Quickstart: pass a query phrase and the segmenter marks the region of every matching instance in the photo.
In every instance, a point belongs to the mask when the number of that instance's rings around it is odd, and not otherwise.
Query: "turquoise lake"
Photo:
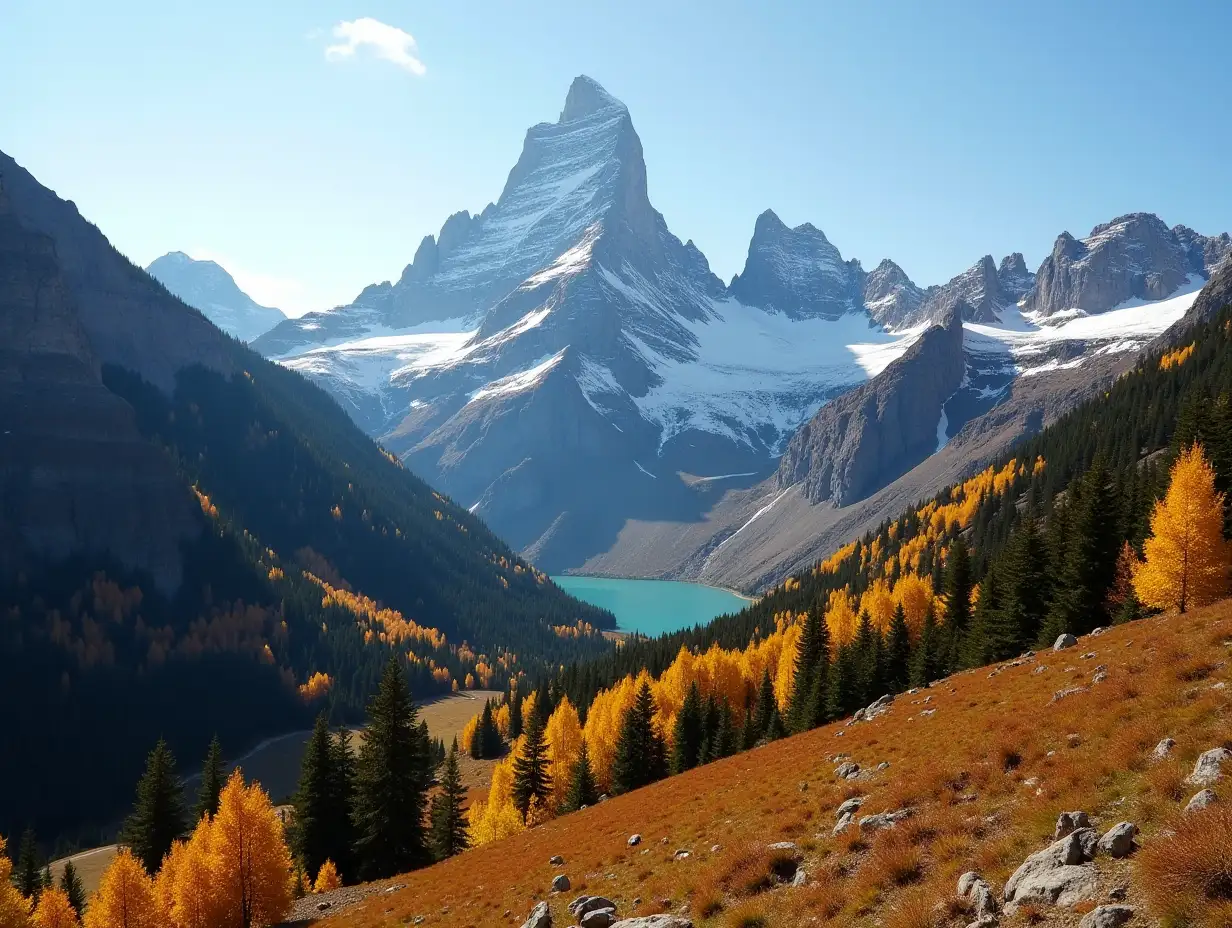
[[[623,631],[636,631],[651,637],[708,622],[717,616],[739,611],[751,601],[726,590],[693,583],[673,581],[605,578],[578,576],[556,576],[551,579],[563,589],[579,599],[608,610],[616,617],[619,629]]]

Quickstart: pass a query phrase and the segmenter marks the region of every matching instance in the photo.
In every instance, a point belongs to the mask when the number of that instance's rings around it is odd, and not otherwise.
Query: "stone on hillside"
[[[1132,853],[1135,848],[1134,838],[1138,830],[1134,824],[1129,822],[1121,822],[1115,825],[1102,836],[1097,844],[1099,850],[1115,858],[1125,857]]]
[[[840,818],[845,815],[853,813],[859,809],[867,797],[860,796],[850,798],[844,801],[836,810],[836,817]]]
[[[957,894],[961,897],[966,897],[970,892],[976,881],[980,879],[978,873],[971,871],[967,871],[960,876],[957,886]]]
[[[688,919],[681,916],[665,914],[660,914],[626,919],[617,922],[610,928],[693,928],[693,923]]]
[[[1105,682],[1108,678],[1109,674],[1105,671],[1097,671],[1092,678],[1092,684],[1099,684]]]
[[[1187,813],[1199,811],[1208,807],[1217,802],[1218,798],[1215,792],[1209,788],[1202,790],[1191,798],[1186,806],[1185,811]]]
[[[1120,928],[1133,917],[1135,911],[1133,907],[1121,905],[1104,905],[1096,908],[1085,915],[1079,923],[1079,928]]]
[[[1046,848],[1029,856],[1006,883],[1004,895],[1006,901],[1017,904],[1034,903],[1068,906],[1094,898],[1098,888],[1096,872],[1093,867],[1086,865],[1094,855],[1098,837],[1092,828],[1080,828]]]
[[[550,866],[564,866],[564,860],[561,855],[555,855],[550,858],[549,863]]]
[[[564,874],[558,874],[552,881],[550,890],[554,893],[565,892],[569,890],[571,886],[569,878]]]
[[[608,928],[617,922],[616,910],[613,906],[591,910],[579,918],[580,928]]]
[[[914,810],[907,808],[891,812],[886,812],[865,816],[859,820],[859,827],[862,833],[893,828],[899,822],[904,820],[912,815]]]
[[[1045,672],[1049,669],[1047,665],[1037,665],[1032,673],[1037,675]]]
[[[1221,747],[1206,751],[1199,758],[1192,772],[1185,781],[1193,785],[1207,786],[1220,780],[1223,776],[1221,767],[1224,762],[1232,759],[1232,751]]]
[[[854,818],[854,812],[848,812],[839,817],[832,831],[832,836],[837,836],[844,832],[852,823]]]
[[[569,904],[568,909],[573,916],[580,919],[585,915],[590,912],[602,909],[616,909],[616,904],[607,897],[582,895]]]
[[[534,908],[525,922],[523,923],[522,928],[552,928],[552,922],[550,910],[547,902],[540,902]]]
[[[1053,651],[1060,651],[1075,646],[1078,640],[1072,635],[1068,633],[1062,633],[1056,640],[1053,646]]]
[[[711,846],[710,852],[713,854],[718,854],[722,850],[722,846],[719,844],[715,844]]]
[[[1089,633],[1089,637],[1097,637],[1101,635],[1105,632],[1105,628],[1101,627],[1097,627]]]
[[[1054,841],[1065,837],[1080,828],[1086,828],[1090,825],[1087,813],[1080,811],[1073,812],[1062,812],[1058,817],[1054,831]]]
[[[972,900],[972,910],[979,920],[995,915],[997,911],[997,905],[994,893],[988,883],[975,872],[966,872],[960,878],[958,884],[958,896]]]
[[[629,837],[627,842],[628,846],[632,847],[636,846],[640,844],[642,839],[640,834],[634,834]]]
[[[786,852],[795,855],[799,855],[798,846],[793,842],[785,841],[768,844],[768,849],[772,851]]]
[[[1054,703],[1062,700],[1074,695],[1080,694],[1087,691],[1087,688],[1082,686],[1076,686],[1063,689],[1055,692],[1052,701]]]
[[[858,764],[850,761],[846,761],[838,766],[834,772],[836,776],[842,779],[852,779],[858,776],[860,772],[860,768]]]
[[[890,764],[888,761],[883,761],[877,765],[876,771],[883,771],[890,768]]]
[[[691,852],[686,849],[678,849],[673,856],[673,860],[677,861],[688,860],[691,856]]]
[[[807,873],[802,867],[798,867],[789,884],[793,887],[802,887],[807,885]]]

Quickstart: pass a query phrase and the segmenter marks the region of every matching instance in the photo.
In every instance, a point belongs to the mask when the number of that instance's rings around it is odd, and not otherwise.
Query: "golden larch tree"
[[[85,928],[165,928],[167,918],[159,903],[153,880],[128,848],[121,848],[102,876],[98,888],[86,908]]]
[[[284,837],[282,825],[266,793],[258,784],[246,785],[240,772],[237,768],[230,777],[220,796],[219,810],[210,823],[210,855],[214,889],[224,908],[225,918],[218,928],[250,928],[255,925],[268,925],[282,922],[291,905],[292,859]]]
[[[40,895],[31,920],[33,928],[81,928],[77,914],[65,892],[58,888],[48,887]]]
[[[322,893],[337,889],[343,885],[335,865],[330,859],[326,859],[319,869],[313,888],[313,893]]]
[[[580,753],[583,737],[579,715],[566,695],[549,717],[545,730],[547,746],[547,756],[552,785],[552,794],[550,805],[553,812],[559,809],[568,791],[573,769]]]
[[[1228,546],[1222,535],[1224,496],[1215,490],[1215,475],[1199,444],[1195,443],[1182,451],[1172,470],[1166,498],[1156,503],[1151,520],[1151,533],[1144,545],[1144,560],[1134,569],[1133,584],[1140,602],[1150,607],[1185,612],[1188,608],[1209,603],[1225,595],[1228,587]]]
[[[29,924],[30,902],[11,883],[12,863],[7,855],[5,839],[0,835],[0,928],[27,928]]]
[[[216,889],[214,872],[215,863],[212,847],[213,825],[211,818],[202,817],[188,842],[176,842],[165,859],[157,881],[160,896],[175,928],[210,928],[222,924],[224,917],[223,899]]]

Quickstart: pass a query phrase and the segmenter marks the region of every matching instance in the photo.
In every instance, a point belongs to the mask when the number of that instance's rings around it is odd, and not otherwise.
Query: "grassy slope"
[[[1146,844],[1197,790],[1180,782],[1200,752],[1232,739],[1231,690],[1215,687],[1230,676],[1226,664],[1232,640],[1232,600],[1188,615],[1148,619],[1080,640],[1078,647],[1059,653],[1045,652],[1022,666],[962,673],[914,696],[904,694],[881,719],[855,725],[834,724],[733,757],[401,878],[407,887],[393,895],[380,894],[321,923],[368,928],[406,924],[419,915],[431,926],[519,925],[536,900],[550,897],[556,925],[573,923],[564,905],[580,892],[605,894],[619,903],[621,915],[684,909],[700,926],[744,924],[736,916],[761,914],[768,924],[883,924],[887,928],[970,923],[954,899],[957,877],[969,868],[979,871],[999,891],[1025,855],[1048,844],[1059,811],[1082,809],[1103,829],[1123,819],[1139,824]],[[785,839],[800,844],[812,886],[746,895],[732,889],[750,868],[739,860],[743,849]],[[868,795],[862,814],[913,806],[919,811],[908,823],[868,839],[830,837],[837,804],[854,795]],[[1144,904],[1132,862],[1099,857],[1102,891],[1128,881],[1130,904]],[[846,752],[868,771],[887,760],[890,768],[854,782],[835,780],[833,757]],[[1097,665],[1108,665],[1109,679],[1084,692],[1053,703],[1056,690],[1090,684]],[[1177,739],[1174,759],[1151,764],[1151,749],[1165,735]],[[546,891],[555,872],[567,872],[574,886],[570,892],[551,898]],[[703,902],[718,898],[724,909],[708,918],[698,917]],[[642,846],[629,849],[625,841],[635,831],[643,836]],[[563,869],[548,866],[554,853],[566,857]],[[671,859],[681,847],[693,853],[685,862]],[[1069,912],[1057,923],[1077,922]]]

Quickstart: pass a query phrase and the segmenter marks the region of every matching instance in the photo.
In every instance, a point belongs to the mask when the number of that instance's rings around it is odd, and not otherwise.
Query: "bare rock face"
[[[173,591],[182,575],[178,543],[200,532],[200,514],[167,458],[138,434],[132,409],[103,386],[98,358],[81,323],[73,296],[63,277],[52,239],[25,228],[14,215],[6,190],[0,186],[0,382],[0,573],[13,574],[31,557],[59,559],[78,553],[108,553],[129,567],[150,571],[159,587]]]
[[[902,268],[890,259],[884,259],[866,277],[864,286],[863,299],[870,316],[878,323],[892,329],[903,326],[918,317],[918,312],[925,296],[925,291],[912,282]]]
[[[1046,317],[1071,308],[1091,313],[1103,312],[1131,298],[1158,300],[1173,294],[1193,273],[1208,277],[1227,252],[1221,236],[1210,240],[1182,226],[1170,230],[1156,215],[1134,212],[1095,227],[1087,238],[1079,240],[1063,232],[1038,271],[1035,289],[1026,297],[1025,308]]]
[[[937,448],[937,424],[944,404],[962,382],[965,367],[962,329],[963,305],[958,305],[944,326],[936,326],[924,333],[905,355],[887,367],[880,375],[827,405],[793,437],[784,454],[775,478],[780,490],[801,483],[805,496],[813,503],[829,500],[840,506],[862,498],[911,469]]]

